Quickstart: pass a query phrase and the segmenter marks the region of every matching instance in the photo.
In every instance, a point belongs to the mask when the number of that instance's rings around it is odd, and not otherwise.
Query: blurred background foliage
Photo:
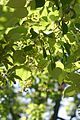
[[[75,102],[74,110],[77,106],[79,104],[79,100],[77,96],[80,91],[80,34],[80,0],[40,0],[42,1],[36,0],[0,0],[0,119],[3,120],[19,120],[17,119],[24,120],[46,120],[45,113],[49,110],[49,119],[53,120],[57,120],[60,103],[62,97],[69,97],[74,96],[74,104]],[[49,103],[51,100],[51,104]],[[72,113],[69,114],[72,115]]]

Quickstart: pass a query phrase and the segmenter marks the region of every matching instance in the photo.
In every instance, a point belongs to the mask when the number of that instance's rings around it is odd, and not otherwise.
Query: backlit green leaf
[[[64,97],[71,97],[75,95],[76,93],[75,88],[71,86],[67,87],[64,91]]]

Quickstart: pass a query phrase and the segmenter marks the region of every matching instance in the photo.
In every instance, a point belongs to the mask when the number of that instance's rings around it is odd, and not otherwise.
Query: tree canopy
[[[21,95],[23,91],[26,91],[29,87],[32,91],[32,94],[27,94],[27,97],[32,99],[32,104],[29,104],[29,105],[26,111],[24,110],[26,112],[30,114],[32,114],[33,118],[30,118],[30,120],[41,120],[41,114],[45,110],[46,102],[48,98],[52,99],[53,101],[57,99],[61,95],[65,96],[63,97],[73,96],[79,93],[80,91],[80,36],[80,0],[0,0],[0,98],[4,98],[6,102],[3,102],[3,104],[0,104],[0,111],[2,111],[8,109],[7,113],[5,112],[0,114],[3,116],[7,116],[10,111],[13,116],[15,120],[15,116],[12,109],[14,109],[16,115],[16,110],[18,105],[19,106],[16,100],[17,93],[16,94],[13,92],[13,88],[14,84],[18,81],[21,89],[20,88],[19,94]],[[12,104],[16,101],[16,105],[11,108],[12,107],[6,108],[10,102],[11,101],[15,101],[10,103]],[[70,86],[65,89],[64,90],[65,85],[69,85]],[[19,109],[19,113],[23,109],[22,107]],[[29,111],[28,108],[32,108]],[[10,99],[13,98],[15,99]],[[36,110],[37,107],[37,112]],[[34,111],[35,108],[35,113]]]

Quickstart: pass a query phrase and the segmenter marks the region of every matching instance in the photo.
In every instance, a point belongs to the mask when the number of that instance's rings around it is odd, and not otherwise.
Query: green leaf
[[[64,34],[62,35],[67,34],[68,30],[68,28],[67,24],[63,21],[62,22],[62,32]]]
[[[80,57],[80,48],[79,48],[69,56],[67,60],[67,64],[70,64],[76,62]]]
[[[57,67],[53,70],[52,77],[53,75],[53,79],[54,77],[57,81],[58,80],[60,75],[61,75],[62,71],[62,69]]]
[[[74,19],[76,17],[76,13],[74,9],[72,9],[70,10],[71,18],[72,19]]]
[[[64,71],[63,70],[59,77],[59,80],[58,80],[60,84],[64,81],[65,81],[66,75],[66,72]],[[66,83],[67,82],[65,82],[65,83]]]
[[[44,59],[42,59],[38,61],[38,66],[39,70],[43,71],[43,70],[47,65],[48,61]]]
[[[18,33],[21,34],[26,34],[27,32],[27,28],[26,28],[22,26],[17,26],[19,27],[16,27],[12,29],[8,32],[9,35]]]
[[[16,50],[13,54],[13,59],[14,63],[18,63],[23,64],[26,60],[26,56],[24,52],[25,51],[20,50]]]
[[[56,67],[58,67],[62,69],[64,69],[64,64],[63,64],[59,61],[56,62]]]
[[[24,68],[23,66],[22,68],[18,69],[16,69],[16,75],[18,76],[23,80],[25,80],[31,76],[31,75],[30,71],[29,71],[25,69]]]
[[[52,72],[55,67],[56,66],[54,61],[51,61],[51,68]]]
[[[51,21],[55,21],[58,20],[58,17],[53,15],[49,15],[49,17]]]
[[[62,69],[58,67],[54,68],[54,65],[52,66],[51,62],[48,66],[48,71],[51,76],[55,79],[58,80],[61,73],[62,73]],[[52,69],[52,67],[53,67],[53,68]]]
[[[74,36],[71,32],[68,32],[67,35],[68,38],[71,43],[72,43],[76,40]]]
[[[17,40],[19,41],[22,36],[25,35],[26,35],[27,31],[27,29],[25,27],[21,26],[14,28],[9,31],[7,35],[5,33],[4,35],[6,36],[4,36],[6,40],[10,41],[8,40],[12,41],[10,40],[14,41],[18,41]]]
[[[27,46],[23,48],[24,52],[27,52],[33,50],[34,45],[30,45],[28,46]]]
[[[53,39],[49,38],[48,40],[50,48],[53,48],[56,41],[56,39],[54,37]]]
[[[13,14],[13,17],[20,18],[22,18],[27,17],[28,13],[27,9],[24,7],[20,8],[16,8]]]
[[[79,87],[80,85],[80,75],[76,73],[72,72],[68,74],[67,75],[67,80],[71,81],[72,82],[74,86]]]
[[[9,3],[8,1],[7,6],[14,8],[17,8],[24,7],[26,3],[26,0],[9,0]]]
[[[74,7],[74,12],[75,10],[76,14],[77,17],[80,16],[80,4],[76,3]]]
[[[53,61],[51,61],[48,66],[48,72],[51,73],[52,73],[54,68],[55,68],[55,62]]]
[[[51,21],[55,21],[58,20],[59,16],[59,11],[57,10],[56,9],[53,13],[53,11],[49,13],[49,17]]]
[[[71,97],[75,95],[76,93],[75,88],[72,86],[67,87],[64,91],[64,97]]]

